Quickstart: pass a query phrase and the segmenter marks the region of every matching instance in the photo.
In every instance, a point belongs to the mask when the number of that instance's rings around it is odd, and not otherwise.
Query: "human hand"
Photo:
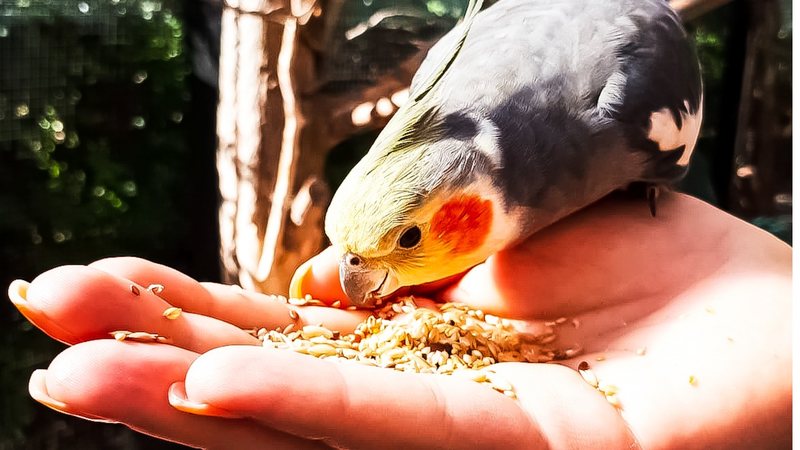
[[[34,397],[63,411],[90,418],[123,422],[138,430],[191,445],[214,448],[283,447],[470,447],[607,446],[682,447],[776,445],[789,443],[790,392],[790,251],[771,236],[694,199],[670,194],[661,200],[657,219],[650,218],[642,204],[608,199],[539,233],[527,243],[497,255],[436,295],[441,300],[464,302],[500,315],[532,322],[568,318],[557,330],[561,348],[583,349],[583,353],[560,364],[503,363],[494,367],[516,387],[517,402],[475,383],[452,377],[401,373],[383,369],[324,361],[293,353],[255,347],[259,342],[238,328],[285,326],[288,316],[287,306],[262,296],[211,284],[198,284],[165,267],[134,259],[104,260],[91,267],[64,267],[42,274],[26,291],[21,283],[11,287],[12,298],[28,318],[56,338],[74,344],[30,380]],[[338,293],[335,261],[325,251],[311,262],[312,273],[303,281],[312,294],[332,300]],[[299,308],[301,320],[347,331],[363,318],[365,313],[314,307]],[[580,361],[588,361],[601,382],[616,385],[621,408],[615,409],[573,370]],[[173,345],[154,345],[101,339],[117,329],[153,331],[170,338]],[[191,312],[172,322],[160,315],[169,304]],[[143,288],[152,283],[164,284],[163,301]],[[132,299],[129,279],[143,290],[139,301]]]

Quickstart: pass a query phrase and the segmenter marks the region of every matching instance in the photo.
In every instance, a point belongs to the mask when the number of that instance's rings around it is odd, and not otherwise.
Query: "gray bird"
[[[340,282],[353,303],[366,306],[402,287],[440,279],[463,271],[613,191],[640,182],[654,186],[672,183],[685,175],[702,120],[702,86],[698,60],[677,15],[664,0],[502,0],[480,12],[480,2],[471,2],[464,20],[434,46],[414,77],[408,102],[397,112],[364,158],[352,170],[334,196],[326,218],[325,230],[340,257]]]

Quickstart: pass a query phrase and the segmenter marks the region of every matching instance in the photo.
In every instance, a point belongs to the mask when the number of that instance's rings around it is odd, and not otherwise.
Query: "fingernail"
[[[23,280],[15,280],[9,285],[8,296],[12,303],[26,319],[50,336],[59,341],[70,345],[81,342],[73,333],[69,332],[54,321],[49,319],[42,311],[34,306],[27,298],[30,283]]]
[[[242,418],[242,416],[236,415],[226,410],[211,405],[206,403],[195,402],[187,398],[184,382],[175,382],[170,387],[168,393],[169,402],[174,408],[187,413],[204,416],[227,418]]]
[[[27,293],[30,283],[26,281],[17,279],[13,281],[9,286],[8,293],[9,298],[14,305],[26,318],[30,319],[35,316],[38,311],[33,308],[27,301]]]
[[[49,395],[46,388],[46,377],[47,371],[44,369],[37,369],[31,376],[29,383],[29,393],[34,400],[56,411],[66,414],[98,422],[111,423],[117,423],[117,422],[104,418],[83,412],[77,412],[63,401],[56,400]]]
[[[303,289],[306,276],[311,272],[313,258],[303,263],[294,273],[291,279],[289,289],[289,298],[303,298],[305,294]]]

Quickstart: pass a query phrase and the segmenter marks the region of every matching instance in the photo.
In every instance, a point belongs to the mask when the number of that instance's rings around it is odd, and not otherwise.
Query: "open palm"
[[[72,344],[45,370],[34,372],[29,387],[35,399],[64,412],[96,420],[121,422],[143,432],[195,446],[210,448],[401,448],[676,447],[771,447],[789,444],[791,408],[791,249],[767,234],[697,200],[673,193],[660,200],[658,218],[652,219],[642,203],[609,198],[541,232],[519,246],[499,254],[431,294],[436,300],[461,302],[530,324],[557,320],[558,346],[576,355],[556,364],[501,363],[494,368],[514,385],[519,400],[513,400],[481,385],[457,377],[404,373],[372,367],[326,361],[288,351],[266,349],[242,328],[286,326],[290,307],[270,297],[216,284],[199,283],[167,267],[131,257],[102,260],[88,266],[64,266],[44,273],[29,284],[17,281],[10,287],[10,297],[27,318],[56,339]],[[307,285],[311,293],[331,302],[339,295],[335,262],[328,251],[311,261]],[[323,307],[300,307],[298,323],[322,323],[329,328],[350,331],[367,313]],[[613,406],[574,369],[585,360],[602,384],[617,390],[618,407]],[[165,343],[117,342],[108,335],[115,330],[146,331],[165,337]],[[183,315],[171,321],[161,315],[170,306],[183,308]],[[164,292],[146,287],[160,283]]]

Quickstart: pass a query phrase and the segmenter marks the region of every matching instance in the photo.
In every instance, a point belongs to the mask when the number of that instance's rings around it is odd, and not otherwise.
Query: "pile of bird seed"
[[[266,347],[287,349],[321,358],[350,360],[369,365],[408,372],[429,373],[464,376],[474,381],[486,384],[512,398],[516,397],[512,386],[491,369],[491,365],[500,362],[547,362],[556,358],[556,351],[548,345],[556,339],[551,325],[541,334],[535,335],[523,333],[515,329],[510,321],[458,303],[447,303],[439,306],[439,310],[417,307],[412,297],[406,297],[395,303],[388,304],[359,324],[353,333],[344,335],[321,326],[309,325],[297,330],[282,333],[276,330],[258,332]]]

